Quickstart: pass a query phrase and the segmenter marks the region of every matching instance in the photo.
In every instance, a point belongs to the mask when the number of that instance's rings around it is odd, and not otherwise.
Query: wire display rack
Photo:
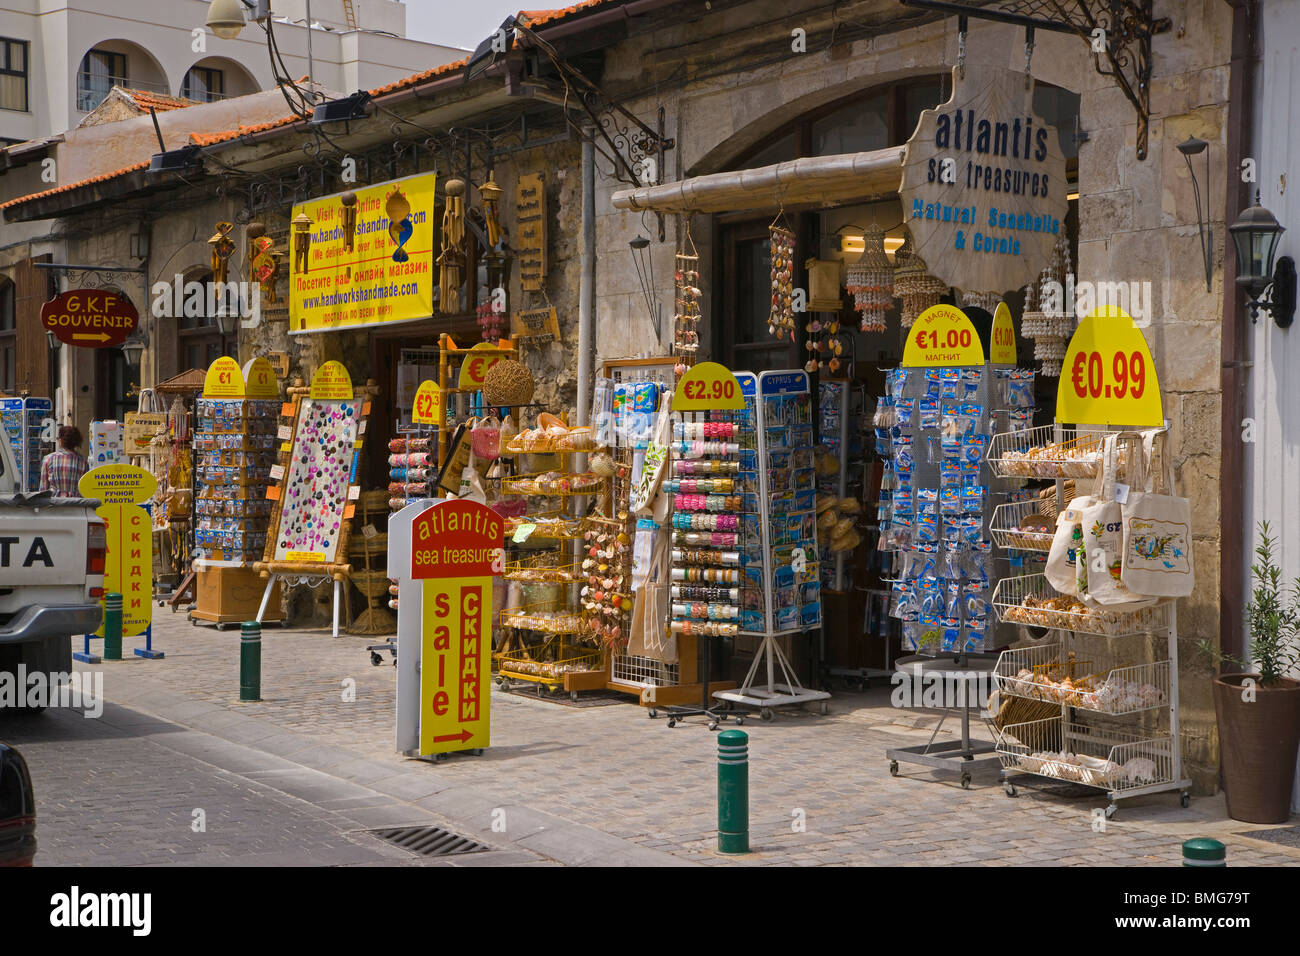
[[[1001,653],[993,675],[1001,694],[1061,704],[1080,710],[1116,716],[1130,715],[1164,707],[1169,703],[1170,668],[1168,660],[1127,665],[1116,665],[1095,660],[1080,661],[1059,642],[1009,649]]]
[[[992,604],[997,608],[1000,619],[1005,622],[1115,638],[1132,636],[1167,630],[1171,626],[1173,603],[1168,601],[1135,611],[1115,611],[1084,607],[1077,599],[1061,595],[1052,588],[1042,573],[1001,579],[994,592]]]
[[[996,544],[1003,549],[1046,552],[1050,551],[1054,536],[1055,518],[1044,513],[1044,504],[1038,500],[1027,500],[1001,504],[996,507],[991,518],[989,530]],[[1041,531],[1021,528],[1027,519],[1040,516],[1049,521],[1048,530]]]
[[[1101,461],[1101,449],[1106,430],[1083,429],[1053,425],[1044,425],[1029,429],[995,434],[990,444],[988,460],[996,475],[1003,478],[1022,477],[1046,479],[1069,478],[1095,478]]]
[[[1164,791],[1177,785],[1177,763],[1172,737],[1165,735],[1148,737],[1110,727],[1103,727],[1050,718],[1003,727],[997,734],[995,748],[1006,771],[1031,773],[1038,776],[1107,790],[1113,800]]]

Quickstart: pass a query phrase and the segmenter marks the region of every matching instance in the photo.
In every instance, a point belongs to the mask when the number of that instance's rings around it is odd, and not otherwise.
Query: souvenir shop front
[[[735,643],[756,642],[755,665],[727,698],[802,702],[807,690],[906,675],[917,685],[903,706],[919,706],[934,672],[961,672],[936,684],[962,700],[959,742],[890,752],[891,771],[904,762],[961,770],[963,785],[980,766],[1003,769],[1009,796],[1018,773],[1080,783],[1121,798],[1190,787],[1179,744],[1176,598],[1192,593],[1191,523],[1187,500],[1176,495],[1155,363],[1141,331],[1121,308],[1074,306],[1077,223],[1074,163],[1023,74],[969,65],[954,72],[946,101],[921,113],[908,146],[770,165],[615,193],[615,207],[680,216],[674,355],[679,374],[709,356],[733,367],[746,403],[743,411],[673,416],[667,489],[674,494],[671,554],[688,576],[721,558],[689,549],[715,532],[709,521],[736,522],[737,592],[710,591],[701,605],[670,582],[670,628],[699,627]],[[980,744],[969,734],[981,682],[996,689],[993,744]],[[711,227],[713,269],[696,267],[691,231]],[[718,625],[712,602],[737,599],[735,628]],[[707,476],[704,487],[680,483],[695,467]],[[706,509],[704,537],[693,523],[695,506]],[[711,296],[715,321],[702,317],[700,303]],[[774,660],[776,680],[761,673]]]

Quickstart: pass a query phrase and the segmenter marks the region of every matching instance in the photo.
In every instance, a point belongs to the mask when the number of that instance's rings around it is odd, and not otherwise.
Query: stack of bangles
[[[740,565],[740,554],[736,551],[716,551],[712,550],[680,549],[673,548],[672,559],[674,564],[683,565]]]
[[[688,513],[674,512],[673,517],[673,527],[681,530],[704,531],[737,531],[739,527],[739,515],[732,513]]]
[[[673,601],[698,601],[739,603],[739,588],[704,587],[673,585],[671,589],[671,596]]]
[[[719,532],[694,532],[677,530],[673,535],[673,544],[678,545],[689,545],[699,547],[734,548],[738,545],[739,535],[735,533]]]
[[[671,632],[675,634],[713,636],[734,636],[738,634],[738,625],[709,621],[705,622],[688,620],[674,620],[671,624]]]
[[[429,487],[427,483],[421,482],[390,482],[388,486],[388,492],[393,495],[402,495],[408,497],[423,497],[427,496]]]
[[[712,494],[728,494],[734,490],[734,480],[730,478],[677,478],[664,481],[664,490],[673,494],[689,493]]]
[[[733,475],[739,473],[740,461],[712,460],[689,460],[678,458],[673,461],[673,470],[676,475],[717,475],[724,474]]]
[[[739,443],[734,443],[711,441],[678,441],[673,443],[672,450],[679,457],[691,459],[710,459],[722,456],[739,454]]]
[[[686,511],[737,512],[742,509],[742,496],[714,494],[705,495],[699,494],[679,494],[675,495],[674,506],[678,509]]]
[[[712,604],[700,602],[688,603],[676,603],[672,605],[672,612],[675,617],[714,621],[736,619],[739,615],[739,607],[727,604]]]
[[[700,440],[725,440],[734,438],[738,433],[739,428],[738,424],[731,422],[679,422],[674,425],[674,439],[691,441]]]
[[[670,580],[677,582],[701,582],[713,584],[740,584],[740,569],[705,567],[673,567],[671,571]]]

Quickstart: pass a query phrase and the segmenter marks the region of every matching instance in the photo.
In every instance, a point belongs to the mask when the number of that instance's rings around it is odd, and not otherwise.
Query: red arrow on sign
[[[463,730],[457,734],[443,735],[433,737],[433,742],[445,742],[459,740],[466,743],[473,735],[469,730]]]

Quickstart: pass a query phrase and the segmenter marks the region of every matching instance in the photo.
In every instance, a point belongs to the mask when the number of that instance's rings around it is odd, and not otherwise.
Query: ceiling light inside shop
[[[840,238],[840,252],[847,254],[860,254],[864,251],[865,242],[863,234],[842,234]],[[891,258],[896,250],[901,247],[904,241],[902,237],[887,237],[884,240],[885,251]]]

